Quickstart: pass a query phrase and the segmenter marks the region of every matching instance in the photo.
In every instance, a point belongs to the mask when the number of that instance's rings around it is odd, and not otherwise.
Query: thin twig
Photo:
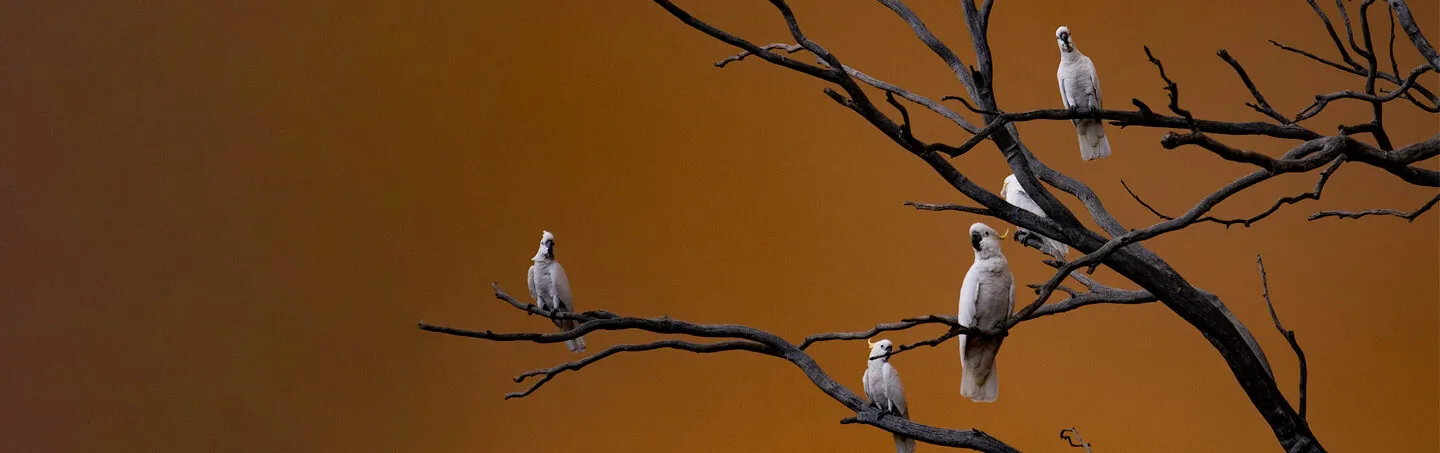
[[[1283,124],[1289,124],[1291,121],[1283,115],[1276,111],[1267,101],[1255,85],[1241,64],[1229,54],[1227,50],[1221,49],[1217,53],[1223,60],[1230,64],[1255,99],[1256,103],[1246,103],[1246,105],[1257,111],[1270,117]]]
[[[1371,209],[1358,212],[1344,211],[1322,211],[1310,215],[1308,219],[1312,221],[1327,217],[1331,217],[1357,219],[1362,217],[1374,215],[1381,216],[1393,216],[1403,218],[1408,222],[1412,222],[1418,217],[1432,208],[1440,201],[1440,194],[1415,210],[1407,212],[1391,209]]]
[[[1092,453],[1091,444],[1084,440],[1076,428],[1072,427],[1070,428],[1062,429],[1059,436],[1068,443],[1071,447],[1078,448],[1083,447],[1087,453]]]
[[[1257,263],[1261,275],[1263,296],[1266,302],[1276,328],[1289,343],[1296,355],[1299,363],[1299,401],[1298,414],[1302,420],[1306,418],[1307,406],[1307,383],[1308,375],[1307,362],[1303,351],[1298,342],[1294,331],[1285,329],[1277,315],[1269,294],[1267,277],[1261,255],[1257,255]]]
[[[779,49],[791,54],[804,50],[803,46],[797,44],[774,43],[759,47],[763,50],[774,50]],[[734,55],[726,57],[713,64],[716,68],[723,68],[733,62],[740,61],[754,53],[747,50]]]

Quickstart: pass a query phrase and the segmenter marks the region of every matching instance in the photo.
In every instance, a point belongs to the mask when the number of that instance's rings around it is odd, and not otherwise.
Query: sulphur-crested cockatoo
[[[1014,174],[1006,177],[1002,186],[1002,195],[1007,202],[1041,217],[1046,217],[1045,213],[1031,198],[1025,191]],[[1042,237],[1043,241],[1044,253],[1063,261],[1068,251],[1068,246],[1054,239]],[[1022,239],[1021,234],[1032,234],[1024,228],[1017,227],[1016,240]]]
[[[986,330],[994,329],[1013,312],[1014,299],[1013,276],[1000,246],[1005,237],[983,223],[975,223],[970,228],[970,240],[974,253],[974,262],[967,272],[961,290],[958,312],[958,320],[961,325]],[[994,402],[998,395],[998,379],[995,359],[1004,337],[973,336],[959,335],[962,369],[961,394],[975,402]]]
[[[876,342],[867,342],[870,346],[868,365],[863,377],[864,390],[871,404],[893,415],[908,419],[909,415],[903,388],[897,371],[889,362],[889,356],[892,352],[892,342],[886,338]],[[914,440],[896,434],[893,439],[898,453],[912,453],[916,450]]]
[[[1061,52],[1061,61],[1057,72],[1057,76],[1064,106],[1070,109],[1102,109],[1101,91],[1096,70],[1091,59],[1076,49],[1067,26],[1060,26],[1055,33]],[[1102,120],[1088,118],[1073,120],[1077,131],[1082,159],[1087,160],[1100,159],[1109,156],[1111,152]]]
[[[528,284],[531,296],[542,310],[570,313],[574,311],[569,281],[562,266],[554,259],[554,236],[549,231],[544,231],[539,249],[532,259],[533,263],[528,272]],[[585,350],[585,342],[581,336],[565,342],[570,351],[579,353]],[[567,319],[552,319],[553,323],[563,331],[568,331],[575,328],[577,324],[575,320]]]

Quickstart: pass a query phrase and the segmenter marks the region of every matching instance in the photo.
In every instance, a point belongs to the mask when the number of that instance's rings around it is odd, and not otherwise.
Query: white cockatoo
[[[1096,70],[1090,58],[1076,49],[1067,26],[1060,26],[1055,33],[1061,52],[1061,61],[1057,72],[1057,76],[1064,106],[1069,109],[1102,109],[1101,89]],[[1102,120],[1088,118],[1073,120],[1078,136],[1082,158],[1087,161],[1108,157],[1111,152]]]
[[[536,254],[532,259],[533,263],[528,272],[528,284],[531,296],[540,308],[547,311],[574,312],[574,307],[569,283],[564,268],[554,258],[554,236],[549,231],[543,231],[541,244]],[[585,343],[582,336],[564,342],[571,352],[581,352],[585,350]],[[553,323],[563,331],[568,331],[575,328],[577,324],[575,320],[567,319],[552,319]]]
[[[876,342],[866,341],[870,346],[867,368],[863,376],[864,390],[871,404],[893,415],[909,420],[909,414],[903,388],[897,371],[889,362],[889,356],[892,352],[892,342],[886,338]],[[915,441],[897,434],[893,436],[897,453],[913,453],[915,449]]]
[[[1003,322],[1013,312],[1014,298],[1013,276],[1000,247],[1006,234],[998,234],[990,227],[982,223],[975,223],[969,228],[970,240],[974,253],[974,262],[965,275],[959,299],[958,322],[963,326],[989,330]],[[975,402],[994,402],[998,395],[998,377],[995,362],[1003,337],[992,337],[959,335],[962,369],[961,394]]]
[[[1043,211],[1025,191],[1018,181],[1016,176],[1012,174],[1006,177],[1002,186],[1002,195],[1006,201],[1018,207],[1041,217],[1047,217]],[[1044,253],[1063,261],[1068,253],[1068,246],[1054,239],[1046,238],[1042,236],[1045,249]],[[1022,239],[1021,234],[1032,234],[1024,228],[1018,227],[1015,236],[1016,240]]]

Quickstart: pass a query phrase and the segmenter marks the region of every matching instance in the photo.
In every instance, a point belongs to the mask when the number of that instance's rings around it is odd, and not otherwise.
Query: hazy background
[[[822,83],[753,59],[720,70],[711,63],[736,51],[685,26],[650,2],[152,2],[7,1],[0,10],[0,444],[9,451],[889,451],[889,436],[872,428],[836,424],[847,413],[784,361],[741,352],[702,356],[672,351],[619,356],[556,380],[528,399],[501,401],[515,374],[577,358],[556,345],[496,344],[420,332],[417,320],[465,328],[551,331],[549,322],[520,314],[490,297],[491,280],[518,296],[542,229],[554,232],[580,308],[753,326],[797,340],[812,332],[859,329],[909,316],[951,312],[971,258],[964,229],[978,216],[912,211],[902,201],[963,202],[923,164],[821,94]],[[1221,296],[1265,347],[1283,391],[1294,398],[1297,364],[1264,310],[1254,254],[1264,253],[1277,310],[1305,347],[1310,364],[1310,424],[1331,451],[1435,451],[1440,448],[1439,216],[1304,221],[1319,209],[1415,208],[1435,193],[1354,164],[1335,175],[1321,200],[1291,206],[1249,229],[1206,224],[1147,243],[1192,282]],[[1055,434],[1074,425],[1101,451],[1277,451],[1276,442],[1214,349],[1180,319],[1158,305],[1099,306],[1023,324],[1001,354],[1002,396],[996,404],[972,404],[958,395],[959,363],[953,342],[896,358],[916,419],[936,426],[982,429],[1026,451],[1071,451]],[[1270,38],[1333,57],[1328,37],[1303,1],[997,3],[991,30],[1001,106],[1009,111],[1057,107],[1055,27],[1064,23],[1099,68],[1108,105],[1124,107],[1133,96],[1163,108],[1162,83],[1140,48],[1149,44],[1181,87],[1184,106],[1209,119],[1264,120],[1242,105],[1250,96],[1214,51],[1228,47],[1281,112],[1296,113],[1317,93],[1361,88],[1364,81],[1271,47]],[[1022,124],[1025,142],[1052,166],[1090,183],[1127,227],[1140,228],[1156,220],[1124,194],[1121,178],[1172,215],[1249,169],[1196,149],[1162,150],[1159,130],[1110,128],[1112,158],[1082,163],[1068,122]],[[851,65],[934,98],[964,92],[948,71],[887,9],[871,1],[806,1],[793,4],[808,33]],[[694,15],[758,43],[790,41],[781,19],[766,2],[687,2]],[[1221,206],[1221,216],[1248,216],[1315,183],[1309,175],[1278,179]],[[958,2],[913,1],[932,29],[973,64]],[[813,353],[834,377],[859,392],[865,346],[852,342],[817,345]],[[1437,133],[1436,118],[1398,101],[1387,113],[1392,137],[1405,144]],[[1008,171],[988,144],[955,164],[995,191]],[[1006,244],[1019,283],[1041,282],[1050,275],[1036,251]],[[1307,124],[1321,132],[1368,119],[1367,108],[1342,102]],[[966,134],[913,106],[920,138],[960,143]],[[1440,39],[1435,1],[1410,4],[1432,42]],[[587,336],[591,350],[650,336],[604,333]],[[1296,142],[1226,140],[1276,156]],[[1397,45],[1404,73],[1421,60],[1402,36]],[[887,336],[909,342],[940,333],[932,327]],[[1385,15],[1376,13],[1377,43],[1388,40]],[[1102,281],[1128,286],[1104,269]]]

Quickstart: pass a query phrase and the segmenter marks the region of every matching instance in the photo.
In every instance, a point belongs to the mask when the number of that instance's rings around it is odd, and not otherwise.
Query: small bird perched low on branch
[[[543,231],[541,244],[536,254],[532,259],[533,263],[528,272],[528,284],[531,296],[542,310],[571,314],[574,310],[569,281],[562,266],[554,260],[554,236],[548,231]],[[564,342],[569,350],[576,353],[585,351],[585,342],[582,336]],[[552,318],[552,322],[564,332],[574,329],[577,324],[575,320]]]
[[[867,369],[863,376],[863,386],[870,403],[890,414],[909,419],[909,414],[903,388],[897,371],[889,362],[889,356],[892,352],[892,342],[886,338],[876,342],[867,341],[870,347]],[[915,449],[915,440],[896,434],[894,440],[897,453],[913,453]]]
[[[1018,181],[1017,177],[1013,174],[1006,177],[1002,186],[1002,195],[1006,201],[1018,207],[1041,217],[1047,217],[1043,211],[1025,191]],[[1056,240],[1042,236],[1043,252],[1063,262],[1068,252],[1068,246]],[[1018,226],[1015,236],[1016,241],[1023,241],[1024,236],[1032,233],[1026,229]]]
[[[1014,277],[1001,250],[1001,245],[1007,234],[998,234],[990,227],[982,223],[975,223],[970,228],[970,240],[974,253],[974,262],[965,275],[959,299],[958,322],[963,326],[987,330],[997,327],[1006,320],[1013,310],[1014,300]],[[962,369],[961,394],[975,402],[994,402],[998,396],[998,377],[995,365],[996,356],[1003,340],[1003,336],[981,336],[959,335]]]
[[[1068,28],[1063,25],[1056,30],[1056,38],[1061,51],[1061,60],[1057,72],[1057,76],[1064,106],[1069,109],[1093,109],[1098,110],[1102,108],[1101,91],[1097,73],[1091,59],[1076,49]],[[1077,130],[1082,160],[1094,160],[1104,158],[1110,155],[1111,151],[1105,132],[1103,122],[1098,119],[1089,118],[1072,120]]]

